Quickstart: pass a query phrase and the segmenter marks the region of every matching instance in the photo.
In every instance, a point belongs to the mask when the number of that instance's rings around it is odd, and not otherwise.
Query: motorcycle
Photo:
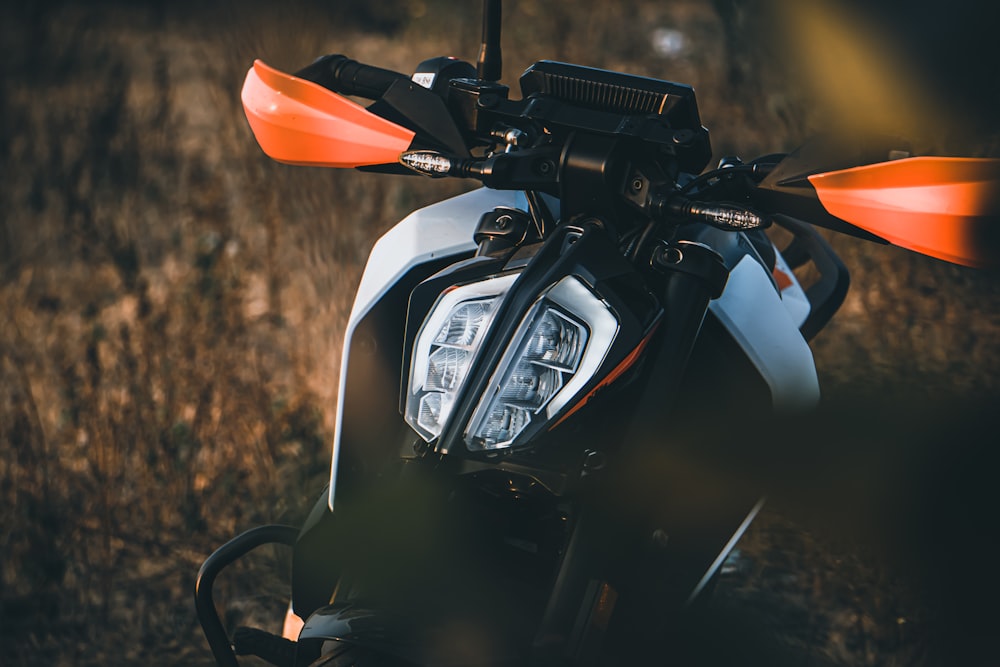
[[[371,250],[350,314],[343,349],[330,480],[302,527],[262,526],[234,538],[204,561],[195,588],[197,614],[217,664],[234,667],[238,655],[255,655],[274,665],[618,665],[669,654],[681,618],[708,597],[724,561],[763,505],[755,490],[703,488],[669,475],[703,420],[808,411],[819,401],[819,384],[808,341],[829,322],[847,294],[849,273],[815,226],[970,266],[994,265],[1000,200],[1000,160],[913,156],[892,140],[814,141],[789,154],[724,159],[706,172],[712,153],[691,86],[548,60],[537,62],[520,75],[520,100],[501,81],[500,1],[484,0],[483,48],[475,65],[449,57],[426,60],[409,76],[331,54],[290,75],[256,61],[241,92],[248,121],[262,150],[280,163],[477,180],[483,187],[413,212],[386,233]],[[291,595],[283,636],[241,627],[230,640],[212,597],[213,582],[224,568],[258,546],[271,543],[293,547]],[[763,230],[780,227],[788,241],[780,247]],[[809,265],[815,276],[807,286],[796,271]],[[348,95],[374,100],[366,109]]]

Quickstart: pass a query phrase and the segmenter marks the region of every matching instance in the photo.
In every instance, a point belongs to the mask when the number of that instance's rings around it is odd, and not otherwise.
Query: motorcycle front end
[[[658,628],[706,590],[724,558],[759,509],[757,497],[736,496],[711,517],[693,503],[678,508],[666,500],[654,469],[670,440],[657,435],[681,428],[669,404],[718,404],[741,384],[760,398],[758,409],[796,409],[817,399],[815,373],[799,326],[807,320],[808,300],[786,263],[769,271],[746,236],[707,233],[656,251],[638,272],[598,223],[557,226],[545,240],[501,249],[508,228],[516,239],[537,235],[526,197],[521,193],[481,189],[415,212],[389,231],[372,251],[347,328],[331,483],[299,532],[276,528],[243,536],[213,555],[204,567],[212,574],[266,536],[294,547],[290,611],[303,625],[288,638],[241,630],[234,637],[236,652],[261,656],[275,664],[339,664],[365,656],[407,664],[586,664],[660,641]],[[775,320],[787,323],[786,337],[798,342],[799,366],[767,357]],[[723,359],[742,359],[741,367],[730,366],[725,388],[712,383]],[[697,536],[684,534],[680,512],[702,515]],[[199,580],[202,609],[211,617],[210,577]],[[215,643],[223,654],[230,647],[222,626],[213,622]],[[726,296],[737,286],[748,295],[763,290],[753,304]],[[783,299],[773,275],[787,270]],[[767,330],[753,324],[762,316],[773,323]],[[398,357],[373,351],[400,350]]]
[[[707,420],[809,410],[820,398],[809,341],[834,315],[848,289],[847,271],[813,224],[880,242],[889,241],[969,264],[985,262],[982,249],[965,242],[993,212],[964,206],[946,238],[934,236],[934,216],[920,218],[920,231],[879,223],[878,198],[864,197],[863,174],[899,184],[914,168],[858,155],[834,158],[823,145],[745,163],[731,158],[705,172],[712,151],[690,86],[544,60],[520,77],[521,100],[499,82],[499,2],[486,0],[483,50],[477,67],[448,57],[424,61],[411,77],[328,55],[292,76],[255,62],[242,91],[247,116],[263,151],[282,162],[478,180],[484,187],[415,211],[388,231],[373,247],[345,331],[330,481],[302,527],[264,526],[235,538],[206,559],[195,586],[198,615],[217,663],[236,666],[238,654],[253,654],[275,665],[569,665],[632,664],[665,659],[675,651],[680,618],[708,593],[723,561],[762,506],[755,488],[701,488],[677,477],[699,426]],[[230,638],[216,611],[211,584],[227,565],[266,542],[292,546],[292,589],[284,636],[242,628]],[[996,161],[937,165],[919,172],[927,191],[954,198],[1000,182]],[[762,230],[773,224],[793,240],[780,249]],[[818,277],[804,289],[795,270],[811,262]],[[376,101],[365,109],[342,95],[359,95]],[[962,170],[961,192],[944,188]]]

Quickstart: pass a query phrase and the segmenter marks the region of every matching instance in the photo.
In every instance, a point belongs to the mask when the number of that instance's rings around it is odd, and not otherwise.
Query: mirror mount
[[[483,30],[482,43],[477,63],[477,73],[480,80],[495,82],[500,80],[502,71],[501,40],[501,27],[502,19],[501,0],[484,0],[483,7]]]

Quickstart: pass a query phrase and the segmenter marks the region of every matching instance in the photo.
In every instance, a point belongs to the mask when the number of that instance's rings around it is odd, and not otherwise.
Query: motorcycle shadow
[[[775,554],[776,540],[765,545],[771,551],[754,554],[756,574],[744,574],[743,604],[715,606],[686,620],[678,635],[685,657],[681,664],[733,664],[736,657],[748,664],[851,664],[861,653],[880,662],[887,655],[903,656],[907,664],[992,664],[998,612],[994,601],[1000,596],[1000,584],[988,574],[998,502],[994,489],[1000,455],[997,446],[1000,423],[995,397],[910,396],[898,391],[890,397],[834,396],[816,413],[777,419],[748,416],[735,423],[705,418],[697,420],[698,430],[678,439],[682,444],[671,448],[658,468],[667,483],[697,485],[718,490],[749,489],[767,496],[763,530],[769,530],[767,514],[791,523],[800,535],[784,543],[796,548],[811,539],[812,556]],[[867,645],[829,649],[830,639],[814,628],[789,641],[790,632],[759,612],[765,604],[786,604],[789,595],[798,595],[800,614],[814,617],[845,603],[844,596],[869,595],[894,627],[889,630],[871,629],[855,601],[850,639]],[[778,580],[768,581],[768,571],[789,573],[788,567],[766,561],[787,559],[824,572],[803,575],[805,591]],[[822,582],[837,570],[898,586],[899,591],[871,590],[871,581]],[[858,568],[843,567],[838,553],[823,553],[823,544],[838,544],[864,563]],[[907,619],[893,607],[892,596],[899,592],[920,622],[907,630]],[[786,622],[806,619],[791,619],[787,608],[780,614]],[[748,584],[744,578],[757,574],[759,581]],[[858,637],[868,631],[875,639]],[[734,656],[731,646],[742,647]]]

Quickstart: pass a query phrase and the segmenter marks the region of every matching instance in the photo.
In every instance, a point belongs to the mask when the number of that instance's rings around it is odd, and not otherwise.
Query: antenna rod
[[[501,6],[501,0],[484,0],[483,9],[483,36],[477,66],[478,77],[483,80],[495,82],[500,80],[502,68],[501,43],[500,45],[502,15]]]

